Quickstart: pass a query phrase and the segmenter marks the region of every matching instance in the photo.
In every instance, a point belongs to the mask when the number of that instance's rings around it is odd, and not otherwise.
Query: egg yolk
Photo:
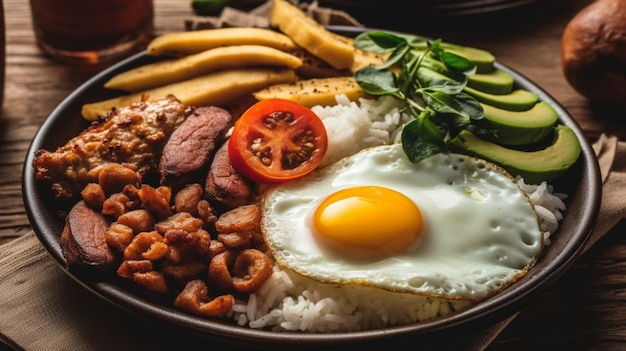
[[[410,251],[416,247],[421,240],[424,224],[421,212],[414,202],[404,195],[392,189],[376,186],[359,186],[338,191],[326,198],[316,209],[313,215],[313,232],[322,241],[353,254],[364,256],[376,256],[387,255]]]

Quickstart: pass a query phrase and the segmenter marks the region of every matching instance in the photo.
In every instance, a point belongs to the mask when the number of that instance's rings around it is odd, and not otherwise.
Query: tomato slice
[[[320,118],[310,109],[294,101],[282,99],[269,99],[259,101],[243,113],[235,124],[228,145],[228,154],[233,167],[244,176],[258,183],[271,184],[297,179],[311,172],[320,165],[326,153],[328,145],[327,133],[324,125]]]

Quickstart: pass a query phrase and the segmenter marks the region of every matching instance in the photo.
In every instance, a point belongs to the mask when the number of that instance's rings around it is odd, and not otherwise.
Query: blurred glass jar
[[[39,47],[46,53],[63,62],[75,64],[99,64],[117,60],[139,51],[144,48],[152,37],[154,30],[153,24],[154,12],[153,0],[30,0],[33,27]]]

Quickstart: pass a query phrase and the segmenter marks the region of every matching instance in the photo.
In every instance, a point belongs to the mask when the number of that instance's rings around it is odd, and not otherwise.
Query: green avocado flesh
[[[497,108],[510,111],[523,111],[531,109],[539,100],[538,95],[529,91],[522,89],[517,89],[508,94],[498,95],[486,93],[469,87],[465,87],[464,91],[479,101]]]
[[[477,69],[477,73],[488,73],[493,71],[493,67],[495,60],[495,56],[488,51],[476,48],[463,46],[444,42],[439,45],[447,51],[463,57],[468,60],[475,64]]]
[[[448,43],[441,43],[442,48],[467,59],[476,65],[476,73],[466,77],[452,72],[444,65],[437,61],[424,60],[423,65],[419,70],[421,79],[436,81],[450,79],[460,82],[467,78],[467,83],[463,91],[478,100],[483,108],[484,117],[495,130],[497,135],[491,137],[485,136],[478,137],[466,129],[448,143],[450,151],[472,155],[499,165],[514,176],[521,176],[529,184],[538,184],[544,181],[551,181],[565,174],[578,160],[581,150],[578,138],[572,129],[564,125],[558,124],[558,113],[552,106],[541,100],[537,94],[524,89],[515,88],[515,79],[512,74],[494,67],[495,57],[487,51]]]
[[[495,69],[488,73],[477,73],[468,77],[468,81],[467,86],[486,93],[498,95],[508,94],[512,92],[514,83],[514,77],[510,74],[501,70]]]
[[[554,137],[552,143],[544,149],[533,151],[522,151],[510,149],[480,138],[466,130],[449,142],[449,147],[451,151],[472,155],[499,165],[513,175],[523,177],[527,184],[539,184],[543,181],[551,181],[565,174],[577,161],[581,151],[578,138],[572,129],[564,125],[557,125],[554,129]]]
[[[524,111],[510,111],[501,109],[485,104],[481,104],[484,110],[484,117],[497,130],[497,135],[489,140],[501,145],[522,145],[533,144],[541,141],[551,133],[553,126],[557,123],[558,114],[547,102],[539,101],[531,109]]]

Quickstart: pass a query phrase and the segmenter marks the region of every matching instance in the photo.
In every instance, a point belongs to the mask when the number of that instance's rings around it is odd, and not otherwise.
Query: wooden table
[[[579,123],[591,141],[604,132],[618,135],[622,140],[626,139],[626,122],[623,110],[612,111],[600,106],[592,106],[568,85],[560,70],[560,36],[569,19],[592,0],[554,0],[539,2],[527,7],[501,13],[462,17],[434,18],[425,14],[416,13],[401,25],[390,16],[388,22],[370,20],[368,16],[358,18],[367,26],[402,30],[490,50],[500,62],[513,68],[542,87],[566,108]],[[622,235],[626,226],[621,223],[587,253],[562,277],[534,299],[501,335],[494,341],[488,350],[555,350],[624,349],[626,345],[626,237]],[[65,66],[42,55],[35,44],[31,23],[28,2],[23,0],[4,0],[7,40],[6,87],[0,125],[0,191],[0,243],[22,235],[31,229],[24,208],[21,195],[21,173],[26,151],[35,132],[51,111],[71,92],[100,69]],[[156,0],[156,34],[184,30],[183,20],[193,15],[188,1],[174,0]]]

